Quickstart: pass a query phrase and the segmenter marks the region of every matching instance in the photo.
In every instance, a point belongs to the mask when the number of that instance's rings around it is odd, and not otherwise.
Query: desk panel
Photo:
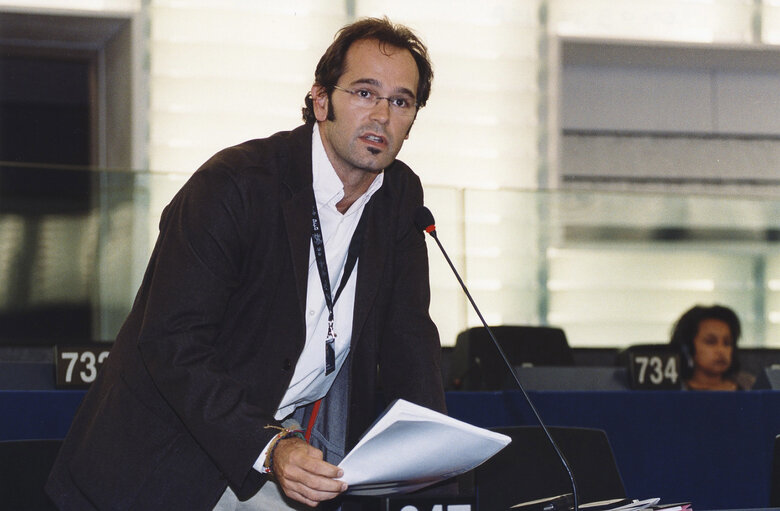
[[[692,500],[697,509],[761,508],[768,506],[774,436],[780,433],[780,390],[728,393],[704,392],[529,392],[537,408],[547,425],[592,427],[605,430],[610,440],[628,494],[635,497],[658,496],[665,502]],[[76,390],[25,391],[0,390],[0,440],[39,438],[63,438],[85,392]],[[451,392],[446,395],[451,416],[482,427],[536,425],[533,416],[519,391],[498,392]]]
[[[66,435],[76,410],[86,391],[52,390],[45,391],[29,390],[0,390],[0,440],[33,439],[61,439]]]
[[[667,502],[690,500],[700,509],[759,508],[768,506],[774,436],[780,432],[780,392],[764,391],[727,393],[713,392],[533,392],[529,393],[546,425],[591,427],[605,430],[612,446],[628,495],[639,498],[656,496]],[[522,425],[535,425],[534,417],[519,391],[447,394],[447,402],[452,416],[483,427]]]

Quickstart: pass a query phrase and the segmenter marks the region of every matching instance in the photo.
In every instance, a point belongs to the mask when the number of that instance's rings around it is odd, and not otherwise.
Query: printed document
[[[404,400],[396,400],[372,426],[339,465],[345,471],[342,480],[350,484],[347,493],[355,495],[382,495],[410,492],[466,472],[480,465],[498,452],[511,442],[510,437],[466,423]]]

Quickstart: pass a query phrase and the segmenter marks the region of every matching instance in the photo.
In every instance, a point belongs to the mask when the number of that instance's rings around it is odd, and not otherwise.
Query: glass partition
[[[187,177],[118,170],[98,170],[65,166],[41,166],[26,164],[0,163],[0,319],[0,345],[50,345],[58,343],[112,340],[127,315],[143,273],[156,233],[156,221],[162,208]]]
[[[563,328],[573,346],[616,347],[648,342],[667,342],[674,320],[694,304],[720,303],[735,309],[743,323],[742,346],[780,346],[778,323],[780,319],[780,232],[775,226],[780,201],[762,198],[675,194],[578,191],[521,191],[465,190],[449,193],[427,190],[428,206],[447,213],[437,214],[441,241],[460,258],[460,270],[489,324],[553,325]],[[453,344],[458,331],[481,323],[465,303],[435,245],[428,244],[432,263],[433,311],[445,344]]]
[[[780,212],[780,201],[766,198],[675,194],[575,191],[477,190],[428,185],[425,200],[437,219],[438,235],[490,324],[554,325],[564,329],[571,344],[578,347],[623,346],[640,342],[665,342],[675,318],[694,304],[720,303],[732,307],[743,321],[743,346],[780,346],[780,231],[773,222]],[[160,212],[189,176],[185,174],[0,164],[0,315],[0,345],[47,345],[63,342],[113,339],[131,306],[155,239]],[[433,315],[439,327],[443,345],[453,345],[458,332],[479,323],[435,244],[429,239]]]

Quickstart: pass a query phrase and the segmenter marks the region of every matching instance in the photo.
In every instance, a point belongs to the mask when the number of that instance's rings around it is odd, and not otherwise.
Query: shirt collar
[[[326,204],[334,206],[344,197],[344,186],[327,156],[320,134],[318,123],[315,122],[312,135],[312,182],[315,198],[319,206]],[[384,170],[382,170],[373,181],[364,195],[354,203],[361,204],[366,202],[383,184]]]

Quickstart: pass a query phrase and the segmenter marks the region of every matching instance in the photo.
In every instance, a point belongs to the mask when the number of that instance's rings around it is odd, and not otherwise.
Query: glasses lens
[[[335,89],[349,94],[350,101],[353,106],[366,109],[374,108],[380,101],[387,101],[391,111],[396,115],[406,117],[410,117],[414,115],[416,111],[416,105],[412,99],[401,97],[396,97],[388,98],[379,96],[375,93],[363,90],[359,90],[355,91],[346,89],[336,86]]]
[[[405,117],[409,117],[414,115],[416,108],[413,101],[408,100],[404,100],[404,106],[398,106],[397,101],[389,100],[391,108],[393,112]]]

